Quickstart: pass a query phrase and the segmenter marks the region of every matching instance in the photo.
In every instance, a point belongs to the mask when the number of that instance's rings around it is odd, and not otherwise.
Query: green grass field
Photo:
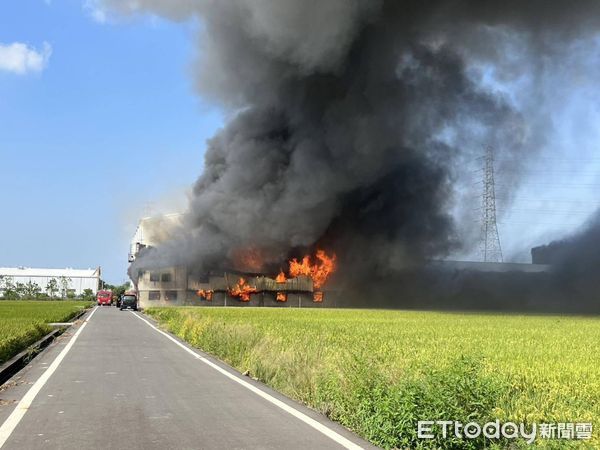
[[[74,301],[26,301],[22,300],[14,301],[2,300],[0,304],[0,363],[4,362],[52,330],[46,323],[66,321],[91,304],[90,302]]]
[[[600,318],[359,310],[332,310],[245,308],[183,308],[152,308],[145,310],[166,328],[192,344],[220,358],[241,371],[249,370],[251,375],[282,392],[320,411],[378,445],[389,448],[505,448],[516,441],[440,439],[426,441],[417,439],[416,424],[418,420],[452,420],[486,422],[495,420],[531,423],[592,422],[595,427],[591,441],[538,440],[531,448],[600,448]],[[528,447],[523,441],[518,441],[518,447]]]

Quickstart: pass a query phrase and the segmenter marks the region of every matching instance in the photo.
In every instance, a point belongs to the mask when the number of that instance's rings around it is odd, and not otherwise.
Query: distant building
[[[567,249],[568,243],[564,241],[555,241],[548,244],[535,247],[531,249],[532,261],[535,264],[558,264],[563,259]]]
[[[470,261],[439,260],[437,261],[432,261],[428,267],[436,269],[455,271],[484,272],[511,272],[534,273],[548,272],[551,267],[547,264],[534,261],[534,264],[524,263],[490,262]]]
[[[82,294],[86,289],[90,289],[95,295],[98,290],[100,283],[101,271],[100,267],[93,269],[55,269],[33,268],[18,267],[16,268],[0,268],[0,280],[9,281],[14,285],[18,283],[27,284],[31,282],[39,286],[41,292],[46,292],[48,283],[51,279],[55,279],[59,284],[58,284],[61,289],[60,281],[65,280],[67,284],[67,290],[76,295]],[[3,295],[3,290],[4,284],[0,281],[0,295]]]

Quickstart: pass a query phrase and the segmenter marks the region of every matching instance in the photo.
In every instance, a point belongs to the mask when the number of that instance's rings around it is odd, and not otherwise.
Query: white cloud
[[[16,42],[9,44],[4,44],[0,43],[0,71],[5,71],[17,74],[25,74],[31,72],[40,72],[45,69],[52,52],[52,49],[49,43],[44,42],[41,51],[22,43]]]
[[[105,9],[101,7],[99,0],[85,0],[83,3],[83,8],[92,19],[97,22],[103,24],[108,21],[108,17],[107,13]]]

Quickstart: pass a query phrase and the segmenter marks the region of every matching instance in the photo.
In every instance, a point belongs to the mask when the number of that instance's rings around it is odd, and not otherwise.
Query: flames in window
[[[257,288],[249,285],[247,281],[242,277],[240,277],[238,283],[229,290],[229,293],[232,297],[239,298],[241,301],[246,302],[250,301],[251,294],[258,292]]]
[[[207,290],[201,289],[197,291],[197,295],[207,301],[212,301],[214,291],[212,290]]]

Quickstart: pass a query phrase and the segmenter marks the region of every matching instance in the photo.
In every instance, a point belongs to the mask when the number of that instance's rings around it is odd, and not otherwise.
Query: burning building
[[[317,250],[314,256],[306,255],[301,258],[293,258],[287,262],[287,270],[279,269],[278,274],[256,271],[264,268],[259,252],[252,250],[236,252],[235,260],[237,268],[215,269],[211,271],[200,271],[193,267],[182,265],[164,267],[158,266],[138,268],[136,272],[130,274],[138,291],[141,307],[173,305],[242,306],[284,306],[297,307],[320,306],[336,306],[336,289],[326,288],[326,284],[336,268],[336,256],[327,254],[324,250]],[[132,243],[132,252],[129,256],[130,263],[136,261],[138,257],[143,257],[146,252],[152,252],[154,248],[147,239],[144,244],[137,241],[142,234],[139,226]],[[151,242],[155,245],[160,245],[161,240],[156,238]],[[163,220],[156,219],[151,222],[165,224]],[[154,233],[153,236],[168,235],[168,233]],[[174,225],[167,221],[169,228]],[[142,223],[150,223],[147,218]]]
[[[197,287],[196,294],[197,300],[191,303],[218,306],[282,306],[297,307],[336,306],[335,291],[329,291],[326,296],[323,290],[318,289],[311,278],[304,275],[279,281],[275,278],[257,274],[245,274],[233,272],[227,272],[219,276],[209,276],[208,282],[200,282],[192,281],[189,287]]]
[[[203,169],[190,194],[188,208],[174,234],[153,248],[143,248],[129,269],[133,279],[151,287],[162,268],[186,267],[168,283],[177,284],[177,302],[188,301],[191,291],[202,292],[207,303],[233,298],[245,305],[264,295],[289,305],[295,295],[324,292],[323,301],[328,302],[327,283],[321,292],[312,273],[284,274],[289,278],[310,277],[313,286],[298,290],[275,289],[280,266],[295,259],[301,267],[306,254],[316,259],[318,249],[337,255],[338,275],[352,292],[381,290],[387,282],[391,292],[398,292],[394,275],[448,256],[474,243],[467,213],[472,210],[472,175],[467,166],[487,146],[494,146],[496,168],[513,179],[505,184],[516,186],[526,164],[544,150],[553,121],[547,99],[556,97],[556,89],[571,83],[549,78],[583,55],[579,52],[596,39],[600,6],[597,1],[418,1],[414,0],[232,1],[102,0],[123,13],[147,12],[175,20],[201,20],[195,84],[205,98],[216,102],[226,110],[227,123],[207,142]],[[168,290],[160,290],[162,302]]]
[[[337,292],[333,289],[327,289],[324,285],[326,278],[324,270],[320,265],[314,264],[315,271],[307,270],[300,274],[292,272],[287,277],[282,270],[277,276],[269,276],[262,274],[242,272],[234,270],[216,271],[198,276],[184,266],[140,270],[137,276],[136,283],[141,307],[173,305],[238,306],[283,306],[296,307],[337,306]],[[310,261],[306,259],[302,262]]]

